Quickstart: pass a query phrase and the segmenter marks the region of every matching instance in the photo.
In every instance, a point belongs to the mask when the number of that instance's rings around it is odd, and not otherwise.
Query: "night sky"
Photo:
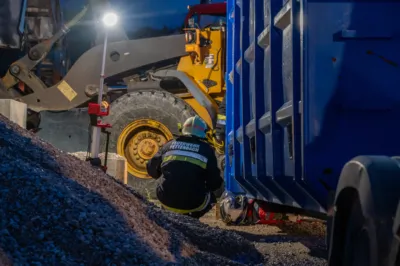
[[[182,26],[185,17],[187,13],[187,6],[192,5],[199,4],[201,0],[109,0],[114,11],[118,13],[120,20],[119,24],[130,38],[134,33],[142,28],[149,27],[157,29],[162,29],[165,25],[169,28],[178,28]],[[78,25],[71,30],[67,37],[69,59],[73,62],[92,46],[94,36],[91,27],[83,27]],[[67,21],[75,16],[83,7],[87,1],[79,0],[65,0],[64,16]],[[211,2],[222,2],[225,0],[214,0]]]
[[[168,27],[179,27],[182,23],[185,17],[187,10],[187,6],[198,4],[201,0],[109,0],[115,10],[120,16],[126,31],[134,31],[142,27],[147,27],[162,28],[164,25]],[[65,0],[69,13],[74,13],[81,9],[85,1],[79,0]],[[222,2],[225,0],[214,0],[211,2]]]

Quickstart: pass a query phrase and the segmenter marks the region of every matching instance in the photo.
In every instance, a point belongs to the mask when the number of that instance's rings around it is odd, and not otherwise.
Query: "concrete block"
[[[88,148],[89,137],[91,133],[90,126],[89,128],[90,119],[86,108],[76,108],[68,111],[57,113],[49,112],[45,111],[41,112],[41,122],[40,126],[41,130],[36,134],[41,138],[59,149],[69,153],[84,151]]]
[[[108,174],[127,185],[128,177],[127,166],[127,162],[125,158],[115,153],[108,153],[107,164],[107,174]],[[74,153],[69,153],[72,155],[82,160],[86,160],[86,158],[87,152],[76,152]],[[105,153],[102,153],[98,155],[101,160],[103,166],[104,164]]]
[[[115,153],[108,153],[107,164],[107,174],[108,174],[114,177],[125,184],[127,184],[128,180],[127,166],[127,162],[125,158]],[[105,153],[102,153],[98,155],[102,162],[103,165],[104,163]]]
[[[27,105],[24,103],[9,99],[0,99],[0,113],[11,121],[15,123],[24,128],[26,128],[27,114]]]

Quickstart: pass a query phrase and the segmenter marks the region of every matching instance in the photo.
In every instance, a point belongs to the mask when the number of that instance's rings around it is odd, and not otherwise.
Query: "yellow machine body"
[[[186,43],[185,48],[188,53],[188,55],[181,58],[178,66],[178,70],[192,77],[199,90],[208,95],[216,102],[221,102],[223,97],[225,94],[225,82],[224,78],[225,72],[225,32],[220,28],[218,31],[208,27],[204,29],[195,29],[191,28],[185,29],[186,35]],[[202,119],[212,128],[212,120],[206,109],[189,93],[187,94],[177,95],[187,102]],[[208,81],[211,85],[207,86],[204,81]]]
[[[192,79],[198,90],[213,102],[213,107],[217,113],[218,106],[217,102],[221,102],[225,94],[225,82],[224,78],[225,72],[225,33],[222,27],[213,28],[208,27],[204,29],[189,28],[185,29],[186,40],[185,49],[188,55],[181,57],[178,65],[177,70],[184,73]],[[126,158],[129,166],[128,171],[133,175],[140,178],[150,178],[145,168],[145,164],[158,150],[163,144],[173,138],[168,129],[162,124],[157,125],[152,132],[152,134],[145,134],[150,126],[142,121],[133,121],[121,134],[118,139],[118,153]],[[190,92],[174,94],[185,101],[207,124],[211,130],[207,134],[207,138],[210,144],[213,144],[218,153],[223,154],[223,145],[216,142],[213,133],[213,128],[212,118],[207,110]],[[127,140],[133,147],[130,152],[125,148],[130,146],[126,144]],[[162,132],[157,131],[160,127],[164,129]],[[158,144],[154,141],[159,140]],[[145,152],[149,153],[144,156]],[[146,121],[151,121],[147,118]],[[139,134],[137,138],[135,136]]]

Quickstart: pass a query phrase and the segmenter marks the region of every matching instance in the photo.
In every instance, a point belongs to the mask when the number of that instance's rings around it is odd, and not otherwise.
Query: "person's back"
[[[211,196],[210,192],[217,190],[222,183],[216,157],[212,148],[202,137],[205,137],[205,130],[201,129],[206,125],[197,116],[187,121],[184,125],[183,132],[185,135],[180,137],[165,144],[156,156],[151,159],[147,166],[148,173],[154,178],[160,179],[157,189],[157,197],[165,208],[178,213],[186,214],[198,217],[204,214],[208,209],[210,204]],[[192,129],[197,127],[201,132]]]

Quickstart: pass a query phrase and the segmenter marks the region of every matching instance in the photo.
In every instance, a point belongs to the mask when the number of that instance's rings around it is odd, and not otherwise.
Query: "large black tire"
[[[360,265],[377,266],[388,266],[390,250],[386,248],[391,240],[391,234],[386,234],[379,236],[379,234],[386,233],[376,229],[381,225],[386,227],[384,231],[392,229],[392,217],[377,217],[378,223],[372,219],[369,220],[363,215],[361,203],[358,197],[356,197],[353,202],[350,215],[347,224],[346,228],[345,243],[343,251],[343,260],[341,265],[346,266],[356,266]],[[385,239],[384,243],[381,239]]]
[[[399,158],[394,159],[384,156],[358,156],[345,165],[342,171],[337,188],[334,213],[330,233],[329,258],[329,266],[356,266],[360,265],[377,266],[389,266],[388,262],[391,248],[393,221],[399,200],[400,176]]]
[[[345,245],[344,247],[343,266],[373,265],[371,263],[374,259],[371,250],[371,234],[376,233],[372,227],[371,229],[371,224],[367,222],[362,212],[360,202],[358,198],[356,198],[351,209],[351,213],[346,227]]]
[[[184,124],[185,120],[195,114],[192,108],[181,99],[168,92],[160,90],[139,90],[123,95],[111,104],[110,116],[106,120],[112,125],[109,146],[109,152],[117,152],[117,144],[118,138],[125,127],[135,120],[142,119],[151,119],[159,122],[166,126],[172,133],[178,135],[179,133],[178,123]],[[128,185],[132,186],[135,190],[147,198],[156,199],[155,189],[157,184],[156,180],[149,178],[138,178],[128,173]],[[102,142],[102,151],[106,148],[104,139]]]

